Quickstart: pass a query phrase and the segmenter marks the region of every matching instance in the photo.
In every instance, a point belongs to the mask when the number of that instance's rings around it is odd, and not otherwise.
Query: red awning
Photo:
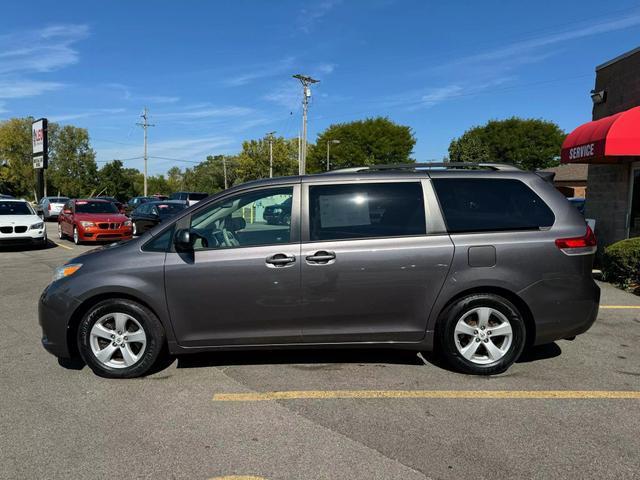
[[[635,107],[626,111],[581,125],[568,135],[562,145],[561,158],[561,163],[609,163],[617,161],[617,157],[640,156],[640,107]]]

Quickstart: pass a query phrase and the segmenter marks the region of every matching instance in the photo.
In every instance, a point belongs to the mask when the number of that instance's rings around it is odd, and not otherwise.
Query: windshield
[[[167,203],[165,204],[157,204],[156,207],[158,210],[160,217],[166,217],[174,215],[178,213],[187,206],[183,204],[177,204]]]
[[[29,204],[25,202],[4,202],[0,201],[0,215],[33,215],[35,214],[32,210]]]
[[[76,213],[100,214],[101,213],[118,213],[118,209],[113,203],[100,201],[76,201]]]

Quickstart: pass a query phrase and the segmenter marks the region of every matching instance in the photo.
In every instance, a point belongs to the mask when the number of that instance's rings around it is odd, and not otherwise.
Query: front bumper
[[[46,241],[46,236],[44,228],[39,230],[28,230],[22,233],[0,234],[0,246],[23,245],[43,245]]]
[[[81,302],[68,294],[64,285],[64,279],[49,285],[40,296],[38,308],[38,320],[42,330],[42,345],[48,352],[58,357],[65,358],[70,358],[72,355],[69,343],[68,332],[70,319],[79,306]]]
[[[133,235],[132,227],[122,227],[118,229],[102,229],[98,227],[87,227],[89,228],[78,227],[78,232],[80,241],[87,242],[115,241],[131,239]]]

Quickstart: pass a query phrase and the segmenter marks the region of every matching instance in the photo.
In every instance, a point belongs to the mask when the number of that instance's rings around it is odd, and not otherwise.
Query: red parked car
[[[103,241],[113,241],[132,238],[132,224],[129,218],[119,212],[115,204],[109,200],[95,199],[79,199],[69,200],[64,206],[58,218],[58,234],[60,239],[71,237],[76,245],[82,242]]]

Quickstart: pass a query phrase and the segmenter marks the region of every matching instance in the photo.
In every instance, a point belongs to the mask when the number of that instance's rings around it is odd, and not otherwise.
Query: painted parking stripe
[[[640,305],[602,305],[601,304],[600,309],[640,309]]]
[[[58,246],[69,250],[74,250],[73,248],[56,242],[51,242]]]
[[[460,399],[633,399],[640,400],[640,391],[572,391],[558,390],[536,391],[510,391],[488,390],[484,391],[454,390],[338,390],[334,391],[279,391],[256,393],[218,393],[213,396],[213,402],[246,402],[284,400],[317,399],[394,399],[399,398]]]
[[[234,475],[230,475],[232,476],[227,476],[215,477],[208,479],[211,480],[267,480],[263,477],[256,476]]]

